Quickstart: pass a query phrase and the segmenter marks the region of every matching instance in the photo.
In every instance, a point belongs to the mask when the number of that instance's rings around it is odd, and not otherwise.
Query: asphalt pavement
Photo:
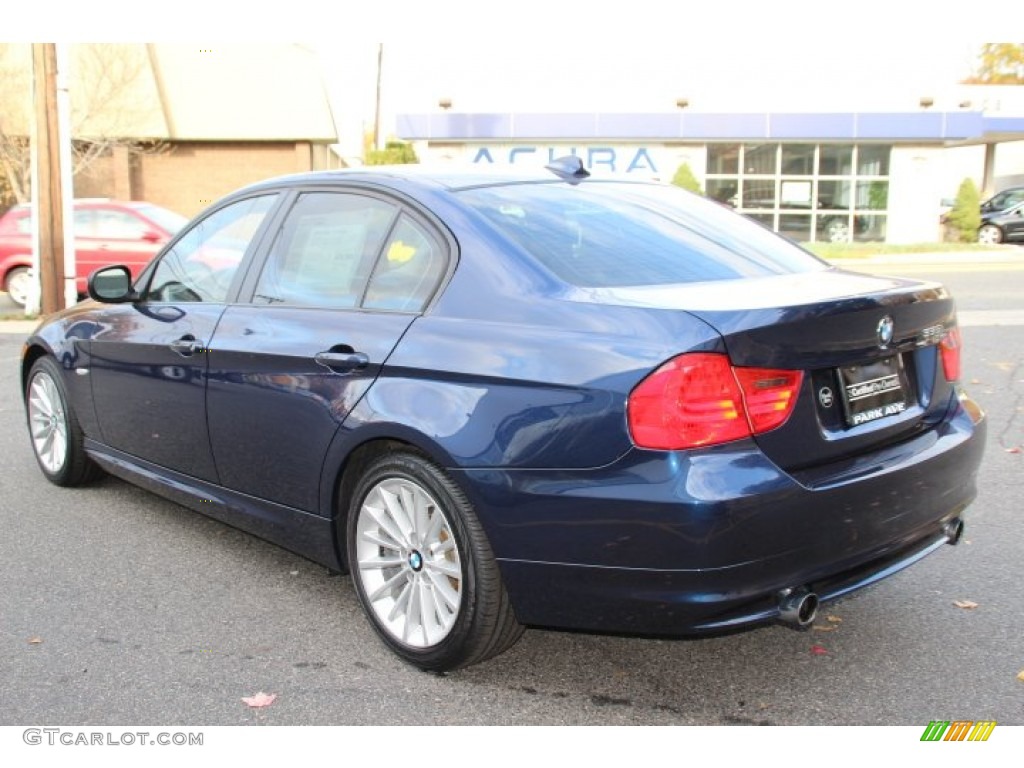
[[[965,312],[1005,311],[1013,322],[964,324],[965,383],[986,409],[990,425],[978,499],[968,511],[965,542],[942,550],[898,575],[823,609],[815,628],[805,633],[774,626],[714,639],[666,640],[529,630],[512,650],[492,661],[443,676],[420,673],[397,660],[380,644],[360,612],[348,578],[112,478],[75,491],[53,487],[40,474],[29,447],[18,383],[18,357],[27,326],[5,323],[0,342],[0,676],[2,683],[1,725],[165,723],[184,725],[285,724],[615,725],[620,724],[927,725],[930,720],[995,720],[1001,725],[1024,725],[1024,598],[1019,571],[1024,558],[1024,341],[1019,328],[1024,274],[1012,261],[992,273],[946,259],[940,265],[917,261],[918,273],[948,282]],[[240,699],[260,691],[278,694],[273,706],[251,710]],[[915,265],[901,262],[881,269],[902,273]]]

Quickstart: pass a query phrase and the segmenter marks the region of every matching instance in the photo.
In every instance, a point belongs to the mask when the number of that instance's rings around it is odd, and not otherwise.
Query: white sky
[[[394,113],[434,111],[440,98],[451,98],[454,111],[673,111],[676,98],[687,97],[693,110],[707,111],[915,109],[922,95],[940,100],[970,69],[981,41],[995,37],[1020,16],[1018,2],[987,0],[984,15],[962,0],[781,0],[362,0],[289,0],[283,3],[238,4],[211,0],[180,0],[140,14],[137,0],[92,0],[85,2],[38,0],[20,7],[17,21],[5,24],[0,36],[12,40],[180,42],[301,42],[319,51],[340,128],[345,134],[372,125],[377,44],[384,39],[385,54],[382,84],[382,121],[386,134],[393,126]]]

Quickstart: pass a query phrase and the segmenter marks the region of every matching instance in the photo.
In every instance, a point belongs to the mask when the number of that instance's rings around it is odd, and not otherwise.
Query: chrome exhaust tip
[[[815,621],[820,600],[817,595],[805,587],[799,587],[779,591],[778,598],[779,618],[781,622],[795,629],[806,629]]]
[[[964,529],[964,521],[960,518],[956,518],[946,523],[943,527],[943,532],[947,539],[947,543],[954,545],[958,544],[963,537]]]

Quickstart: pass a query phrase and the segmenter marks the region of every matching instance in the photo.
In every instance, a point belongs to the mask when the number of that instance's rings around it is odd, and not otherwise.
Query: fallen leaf
[[[31,638],[29,638],[27,642],[30,644],[40,644],[44,641],[41,637],[35,636]]]
[[[1022,669],[1018,674],[1016,679],[1021,682],[1024,682],[1024,669]]]
[[[834,626],[820,625],[815,625],[811,628],[815,631],[826,632],[830,632],[834,631],[838,628]]]
[[[840,617],[832,615],[828,615],[826,620],[832,623],[840,623],[844,620]]]
[[[982,382],[978,379],[976,378],[972,378],[974,379],[971,379],[971,384],[979,384]]]
[[[811,646],[811,653],[815,655],[824,655],[829,652],[823,647],[816,644]]]
[[[1018,454],[1022,453],[1022,449],[1019,447],[1010,447],[1012,448],[1007,448],[1006,447],[1005,452],[1009,453]]]
[[[953,603],[956,607],[967,610],[973,609],[979,606],[977,603],[969,600],[954,600]]]
[[[267,694],[261,691],[250,697],[243,697],[241,700],[252,708],[260,708],[270,706],[276,699],[278,694]]]

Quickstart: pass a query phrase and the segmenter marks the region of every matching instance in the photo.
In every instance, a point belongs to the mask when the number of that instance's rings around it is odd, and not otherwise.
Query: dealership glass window
[[[862,176],[887,176],[889,172],[890,147],[886,145],[858,145],[857,150],[857,175]]]
[[[819,149],[818,175],[836,176],[851,175],[853,167],[852,162],[853,145],[821,145]]]
[[[779,216],[778,232],[795,241],[800,242],[805,242],[811,240],[811,214],[791,214],[787,213]]]
[[[746,175],[772,175],[776,173],[778,145],[774,144],[746,144],[742,146],[743,152],[742,166]]]
[[[735,207],[738,205],[738,182],[734,179],[718,179],[708,178],[705,187],[707,197],[722,203]]]
[[[717,144],[708,146],[707,173],[722,174],[737,174],[739,170],[739,144]]]
[[[775,182],[762,180],[743,180],[741,207],[746,208],[775,208]]]
[[[709,145],[705,185],[710,197],[737,208],[740,212],[790,237],[812,241],[880,240],[885,236],[891,144],[746,143]],[[722,162],[723,158],[737,158],[736,164]]]
[[[786,175],[813,175],[814,169],[815,145],[801,144],[782,144],[781,148],[782,156],[782,173]]]

